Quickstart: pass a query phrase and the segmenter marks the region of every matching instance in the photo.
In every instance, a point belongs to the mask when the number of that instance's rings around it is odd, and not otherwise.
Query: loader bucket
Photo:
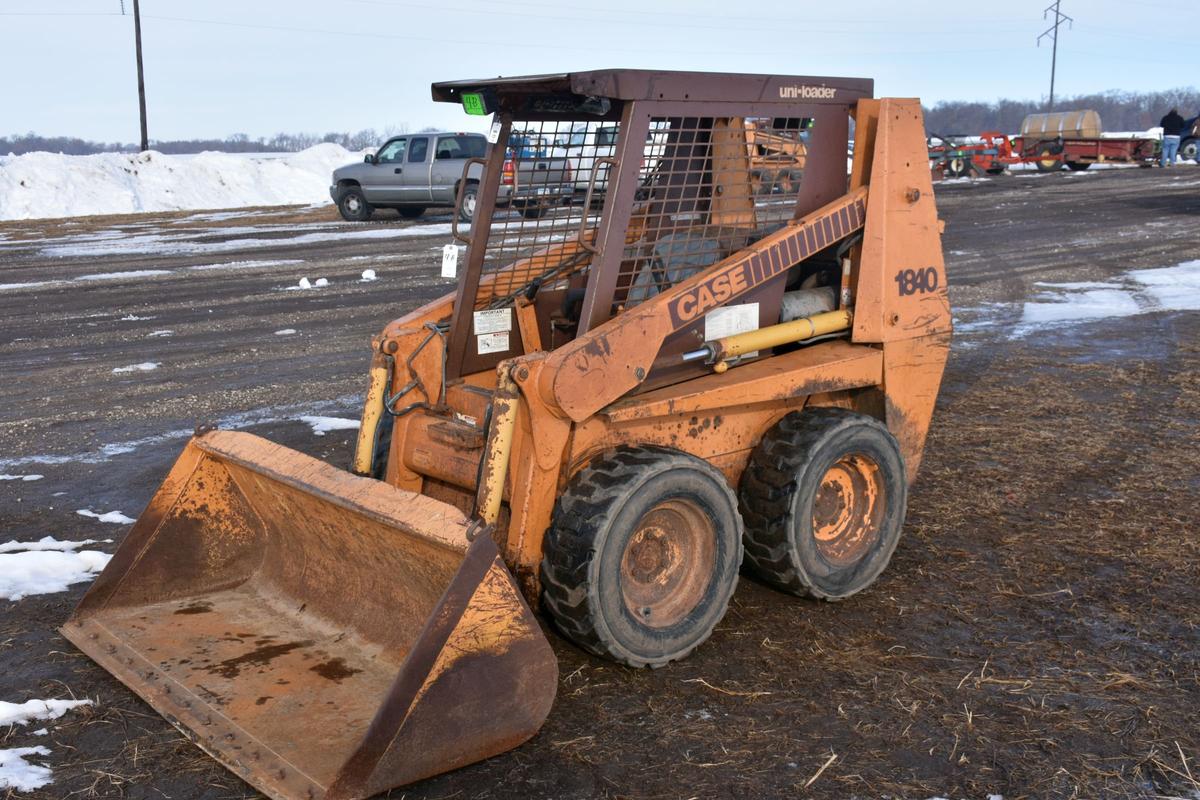
[[[542,725],[555,696],[558,669],[553,653],[489,536],[466,543],[467,517],[451,505],[352,474],[249,434],[216,430],[192,439],[137,523],[62,630],[64,635],[222,763],[271,798],[294,800],[362,798],[507,751],[531,737]]]

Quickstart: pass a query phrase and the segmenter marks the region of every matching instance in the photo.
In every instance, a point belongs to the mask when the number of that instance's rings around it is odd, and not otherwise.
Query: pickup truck
[[[374,154],[367,154],[362,162],[339,168],[333,172],[330,194],[343,218],[349,221],[367,221],[377,208],[395,208],[404,218],[417,218],[430,207],[453,208],[462,183],[462,202],[458,212],[463,222],[470,222],[474,215],[482,171],[482,163],[472,163],[464,174],[467,159],[484,159],[490,146],[482,134],[455,132],[427,132],[390,138]],[[569,199],[574,190],[567,161],[526,145],[515,137],[510,137],[509,154],[496,202],[499,207],[509,207],[529,217],[539,216],[550,207]]]

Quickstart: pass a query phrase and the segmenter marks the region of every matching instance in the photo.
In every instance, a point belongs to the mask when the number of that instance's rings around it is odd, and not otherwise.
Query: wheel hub
[[[668,627],[680,621],[700,603],[711,580],[716,560],[716,534],[709,516],[691,502],[675,499],[665,501],[652,508],[639,520],[622,556],[620,574],[622,598],[628,612],[642,624],[656,628]]]
[[[837,566],[850,566],[867,554],[880,538],[883,513],[886,505],[881,470],[874,461],[862,455],[847,455],[834,464],[823,477],[813,503],[813,533],[817,550],[824,559]]]

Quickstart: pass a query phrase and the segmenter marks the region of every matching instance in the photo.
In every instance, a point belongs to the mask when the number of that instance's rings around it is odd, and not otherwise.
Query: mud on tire
[[[553,521],[545,539],[541,571],[543,604],[559,629],[574,642],[590,652],[630,666],[659,666],[684,657],[706,640],[725,613],[737,581],[742,555],[742,525],[735,496],[719,470],[699,458],[664,447],[623,447],[599,457],[575,475],[556,504]]]
[[[833,601],[855,594],[873,583],[888,563],[900,537],[906,512],[907,486],[903,459],[894,436],[876,419],[841,408],[816,408],[789,414],[767,432],[753,452],[741,480],[739,499],[745,526],[745,562],[749,572],[783,591]]]

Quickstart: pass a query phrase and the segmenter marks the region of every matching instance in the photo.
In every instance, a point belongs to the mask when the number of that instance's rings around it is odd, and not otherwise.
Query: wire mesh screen
[[[806,119],[777,119],[682,117],[660,117],[652,120],[640,174],[640,185],[618,276],[615,303],[628,307],[646,300],[719,261],[785,224],[793,215],[807,158],[806,143],[810,121]]]
[[[474,303],[477,309],[502,307],[536,281],[541,288],[559,287],[570,275],[584,269],[590,261],[592,241],[617,148],[618,122],[553,120],[549,121],[513,121],[507,142],[501,184],[487,242],[480,286]]]

